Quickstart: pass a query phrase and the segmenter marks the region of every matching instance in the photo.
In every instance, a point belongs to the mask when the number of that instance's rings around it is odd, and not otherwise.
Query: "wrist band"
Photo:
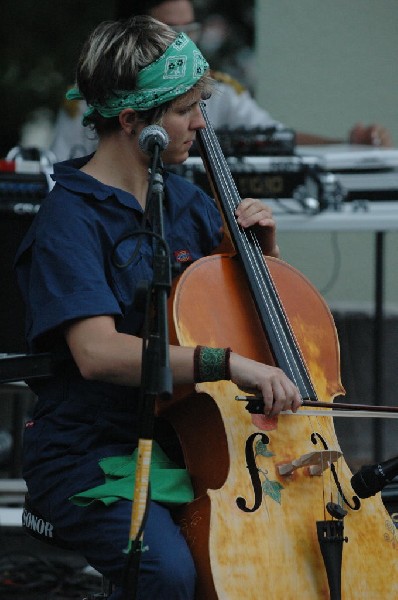
[[[231,348],[213,348],[197,345],[194,351],[194,382],[196,383],[231,379],[230,366],[230,358]]]

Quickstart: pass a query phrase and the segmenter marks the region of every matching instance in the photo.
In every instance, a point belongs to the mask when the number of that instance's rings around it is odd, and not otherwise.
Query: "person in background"
[[[281,123],[274,119],[266,110],[259,106],[251,94],[238,82],[226,73],[212,71],[212,76],[216,82],[216,88],[206,103],[207,113],[214,129],[245,127],[249,129],[254,128],[283,127]],[[95,151],[97,139],[93,132],[88,132],[81,126],[81,119],[86,107],[83,102],[77,100],[66,101],[57,116],[51,149],[59,161],[72,157]],[[201,26],[195,19],[194,7],[191,0],[138,0],[131,3],[131,16],[146,14],[168,25],[178,32],[184,31],[200,45]],[[357,124],[349,131],[348,138],[349,143],[392,147],[390,132],[380,125],[367,125]],[[302,132],[296,132],[296,141],[297,145],[343,143],[342,139],[333,139]]]
[[[32,419],[25,425],[23,470],[32,506],[54,525],[59,536],[86,558],[90,564],[118,586],[110,599],[120,600],[130,530],[136,448],[140,431],[140,397],[144,316],[134,300],[141,281],[153,281],[153,247],[151,235],[136,237],[150,219],[147,214],[148,172],[152,158],[141,148],[140,137],[147,125],[160,125],[171,140],[161,155],[165,163],[180,164],[186,160],[198,130],[206,127],[199,103],[211,93],[212,83],[207,62],[191,39],[146,15],[124,21],[100,23],[84,45],[77,67],[76,86],[68,95],[85,100],[84,125],[95,127],[99,140],[95,154],[55,164],[55,185],[43,203],[16,256],[16,276],[25,302],[27,339],[30,352],[65,352],[71,355],[70,363],[51,377],[31,382],[38,399]],[[256,390],[264,399],[264,414],[274,416],[287,409],[297,410],[302,401],[297,387],[280,369],[241,356],[238,348],[168,346],[174,387],[204,381],[232,380],[241,389]],[[170,493],[157,489],[154,482],[144,532],[137,600],[194,600],[196,572],[187,543],[170,515]],[[163,218],[168,251],[183,266],[215,251],[222,241],[222,220],[214,200],[193,184],[178,175],[165,171]],[[259,200],[243,199],[235,211],[237,222],[242,228],[254,228],[265,255],[278,255],[274,222],[270,209]],[[162,423],[156,418],[154,451],[150,469],[171,464],[163,444]],[[174,486],[173,503],[184,503],[193,497],[189,478],[182,467]],[[104,472],[111,476],[111,489],[104,480]]]

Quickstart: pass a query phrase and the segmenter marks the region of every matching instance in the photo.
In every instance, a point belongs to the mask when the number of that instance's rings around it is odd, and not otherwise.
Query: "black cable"
[[[320,294],[324,296],[330,291],[336,282],[339,276],[341,268],[341,253],[340,248],[338,242],[338,232],[332,232],[330,236],[332,250],[333,252],[333,260],[332,271],[328,282],[320,290]]]

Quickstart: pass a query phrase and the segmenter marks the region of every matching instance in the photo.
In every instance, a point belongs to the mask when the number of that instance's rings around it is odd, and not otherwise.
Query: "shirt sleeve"
[[[121,315],[121,309],[106,277],[105,260],[98,228],[89,215],[65,210],[58,206],[58,210],[49,214],[44,213],[37,226],[35,234],[19,257],[17,265],[21,287],[28,308],[27,321],[27,338],[31,345],[42,335],[61,326],[66,322],[74,319],[105,314]]]

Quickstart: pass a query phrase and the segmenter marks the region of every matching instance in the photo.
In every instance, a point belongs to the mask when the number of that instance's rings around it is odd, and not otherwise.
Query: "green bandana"
[[[205,73],[209,66],[206,60],[192,40],[184,33],[180,33],[174,41],[158,59],[144,68],[138,73],[136,89],[132,91],[116,90],[103,104],[93,103],[83,115],[83,125],[87,125],[89,118],[95,110],[107,119],[116,116],[123,110],[129,108],[139,111],[151,109],[175,98],[189,91]],[[67,99],[84,99],[78,88],[73,88],[66,93]]]

